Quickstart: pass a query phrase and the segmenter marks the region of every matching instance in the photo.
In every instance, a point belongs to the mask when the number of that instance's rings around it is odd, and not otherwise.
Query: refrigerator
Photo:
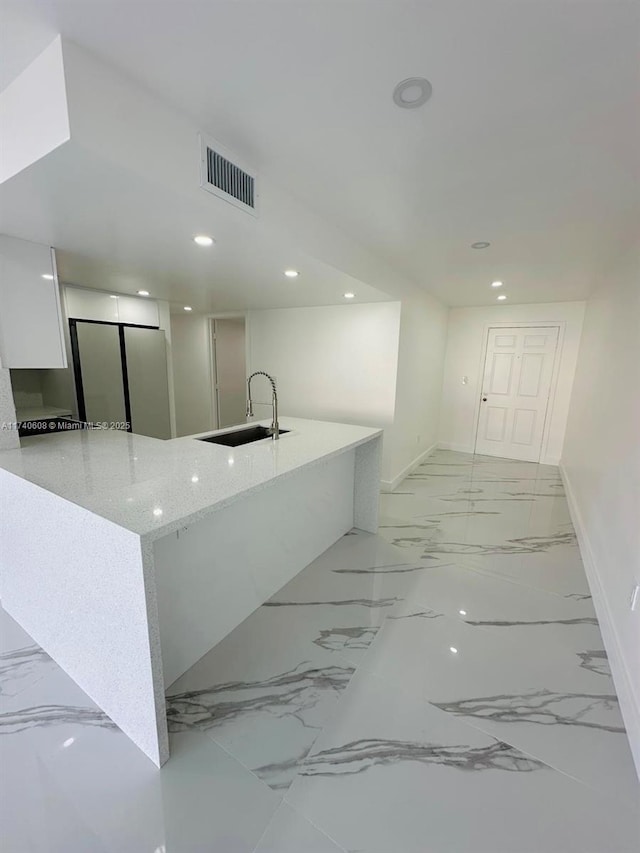
[[[121,429],[143,435],[165,439],[171,436],[166,340],[165,332],[159,328],[118,323],[70,319],[69,323],[79,420],[114,429]]]

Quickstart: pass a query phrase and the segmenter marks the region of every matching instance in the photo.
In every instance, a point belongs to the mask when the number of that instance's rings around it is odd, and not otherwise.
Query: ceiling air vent
[[[256,185],[257,175],[256,171],[246,167],[215,141],[201,136],[201,186],[209,192],[256,216],[257,212],[257,189]]]

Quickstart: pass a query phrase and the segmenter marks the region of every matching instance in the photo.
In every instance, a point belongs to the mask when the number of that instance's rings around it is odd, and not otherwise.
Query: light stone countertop
[[[114,430],[80,430],[23,438],[21,448],[0,452],[0,467],[149,540],[154,540],[202,518],[209,513],[265,487],[272,481],[356,447],[383,433],[380,429],[318,421],[282,417],[280,427],[291,431],[276,442],[269,438],[234,448],[197,440],[193,437],[162,440]],[[269,426],[270,420],[250,422],[249,427],[258,423]],[[8,487],[2,499],[11,499]]]
[[[72,415],[71,409],[66,409],[48,406],[29,406],[25,407],[16,408],[16,419],[18,422],[29,421],[38,421],[47,419]]]

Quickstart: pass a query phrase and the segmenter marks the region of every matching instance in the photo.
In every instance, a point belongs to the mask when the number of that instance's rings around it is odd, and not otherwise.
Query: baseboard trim
[[[560,464],[560,459],[556,457],[546,457],[541,459],[539,464],[547,465],[552,466],[558,467]]]
[[[449,450],[464,453],[474,454],[474,447],[461,444],[446,442],[439,442],[437,446],[440,449]],[[546,457],[540,460],[540,464],[556,466],[560,465],[560,459],[556,457]]]
[[[437,442],[437,448],[440,449],[449,450],[458,452],[474,454],[474,447],[455,443],[445,442]]]
[[[399,484],[429,456],[440,446],[436,442],[432,446],[418,456],[395,477],[391,481],[381,480],[381,490],[384,492],[391,492],[395,490]]]
[[[573,525],[575,529],[580,551],[609,662],[637,773],[640,780],[640,705],[636,699],[629,672],[624,659],[621,646],[611,614],[610,608],[600,579],[600,575],[595,557],[570,480],[564,467],[560,461],[559,468]]]

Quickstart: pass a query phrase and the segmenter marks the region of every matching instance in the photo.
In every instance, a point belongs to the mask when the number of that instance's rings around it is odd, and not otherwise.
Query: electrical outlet
[[[637,606],[640,599],[640,584],[636,584],[632,590],[630,598],[630,610],[635,611]]]

